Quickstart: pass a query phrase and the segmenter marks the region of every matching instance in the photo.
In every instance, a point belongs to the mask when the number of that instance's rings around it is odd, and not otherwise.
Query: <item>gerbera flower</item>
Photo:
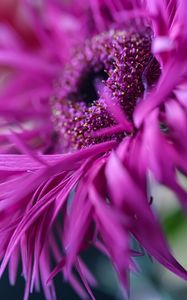
[[[121,285],[127,291],[129,287],[128,273],[137,268],[132,258],[143,253],[131,249],[131,237],[135,237],[143,249],[168,269],[186,280],[187,272],[176,260],[173,256],[153,207],[152,180],[170,189],[175,193],[183,208],[187,209],[187,193],[180,183],[180,174],[187,175],[187,147],[185,136],[187,129],[186,109],[187,47],[185,0],[140,0],[132,1],[118,0],[62,1],[53,0],[32,4],[30,0],[18,3],[19,18],[26,26],[26,30],[22,31],[15,21],[13,27],[2,19],[0,29],[5,37],[1,42],[0,56],[2,81],[0,102],[1,122],[0,189],[1,193],[0,210],[1,261],[0,274],[2,275],[8,264],[10,283],[15,283],[19,259],[22,264],[22,270],[26,283],[24,299],[28,299],[29,293],[34,289],[38,290],[41,282],[47,299],[56,299],[53,278],[59,271],[83,299],[87,297],[83,285],[94,300],[90,287],[97,283],[81,258],[82,251],[94,246],[104,253],[112,262],[119,278]],[[75,277],[74,268],[81,278]]]

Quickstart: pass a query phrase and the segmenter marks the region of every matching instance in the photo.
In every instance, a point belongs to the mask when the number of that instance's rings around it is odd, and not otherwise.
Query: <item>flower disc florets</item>
[[[74,149],[79,149],[86,146],[108,140],[112,138],[119,141],[123,138],[126,133],[115,134],[109,137],[94,137],[91,133],[103,128],[110,127],[116,124],[115,120],[107,110],[103,100],[107,98],[118,104],[124,111],[130,121],[132,121],[132,115],[137,101],[143,94],[145,90],[156,82],[160,74],[160,67],[158,62],[151,52],[152,33],[149,27],[141,29],[141,31],[136,30],[132,27],[128,31],[122,30],[111,30],[96,36],[86,42],[83,48],[76,53],[73,57],[71,63],[66,66],[61,79],[58,95],[54,98],[52,107],[53,111],[54,124],[63,145],[63,150],[68,151]]]

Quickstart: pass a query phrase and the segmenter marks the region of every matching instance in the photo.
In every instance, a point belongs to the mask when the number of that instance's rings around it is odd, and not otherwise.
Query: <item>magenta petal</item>
[[[139,189],[135,180],[133,179],[114,153],[111,157],[112,165],[110,164],[107,169],[111,171],[106,174],[110,178],[114,173],[113,180],[109,181],[108,182],[112,197],[113,201],[119,201],[115,204],[125,211],[129,211],[128,216],[132,218],[130,224],[130,230],[145,248],[153,256],[162,264],[167,268],[181,277],[185,279],[187,278],[187,272],[173,257],[170,252],[170,250],[163,234],[160,226],[150,207],[145,195],[143,194],[143,190]],[[155,238],[150,240],[150,233]],[[120,188],[123,186],[123,189]]]

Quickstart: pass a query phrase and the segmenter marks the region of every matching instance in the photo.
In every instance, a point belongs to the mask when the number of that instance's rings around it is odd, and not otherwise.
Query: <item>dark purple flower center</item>
[[[83,77],[79,85],[79,91],[78,93],[81,98],[81,100],[85,102],[88,105],[92,105],[94,101],[98,100],[100,95],[99,94],[99,85],[102,85],[102,82],[106,82],[106,81],[108,78],[108,76],[106,72],[104,72],[104,69],[99,70],[101,71],[95,72],[93,68],[85,75],[85,79],[83,75]]]
[[[93,137],[93,132],[103,128],[110,127],[116,124],[115,120],[106,108],[103,101],[106,97],[115,103],[118,103],[125,113],[130,121],[132,121],[133,112],[138,99],[140,99],[145,91],[154,85],[160,76],[160,67],[158,62],[151,52],[152,34],[150,28],[144,28],[140,31],[135,30],[132,27],[129,31],[113,30],[106,32],[94,37],[85,43],[84,47],[76,52],[72,59],[71,63],[66,66],[60,81],[60,87],[52,105],[53,117],[55,128],[59,136],[59,141],[64,152],[80,148],[111,139],[119,141],[126,135],[126,132],[115,134],[109,137]]]

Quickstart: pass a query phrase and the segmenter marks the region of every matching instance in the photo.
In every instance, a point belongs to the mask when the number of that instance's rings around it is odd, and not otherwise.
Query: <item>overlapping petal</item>
[[[187,87],[186,83],[187,71],[187,61],[186,48],[187,44],[185,0],[128,0],[95,0],[83,1],[73,0],[66,4],[56,0],[33,2],[25,0],[20,2],[15,12],[19,15],[20,24],[16,22],[17,15],[11,22],[5,9],[5,17],[0,15],[0,115],[0,235],[1,239],[0,252],[1,261],[0,275],[9,264],[10,283],[15,284],[18,266],[20,259],[22,264],[22,272],[26,282],[24,300],[28,299],[30,292],[40,289],[40,281],[47,299],[56,300],[53,278],[60,271],[84,300],[87,296],[85,289],[94,300],[90,287],[96,286],[96,281],[81,258],[81,251],[93,246],[101,250],[113,263],[122,286],[128,291],[129,285],[128,272],[137,268],[132,261],[132,255],[143,255],[130,249],[130,240],[133,235],[144,249],[160,263],[183,279],[187,280],[187,272],[175,259],[165,237],[151,201],[151,193],[149,183],[149,173],[160,184],[164,185],[174,192],[185,210],[187,206],[187,193],[180,183],[178,173],[187,176],[187,146],[185,137],[187,129]],[[132,120],[128,120],[122,109],[106,95],[106,108],[117,124],[112,127],[99,130],[93,134],[109,137],[118,132],[127,132],[119,143],[113,140],[67,154],[59,154],[58,141],[53,129],[50,100],[57,80],[64,69],[64,65],[71,59],[74,49],[82,45],[86,39],[110,29],[127,27],[131,23],[150,25],[154,35],[152,48],[161,66],[161,75],[157,83],[139,99]],[[19,26],[25,24],[24,30]],[[76,269],[78,277],[73,274]]]

